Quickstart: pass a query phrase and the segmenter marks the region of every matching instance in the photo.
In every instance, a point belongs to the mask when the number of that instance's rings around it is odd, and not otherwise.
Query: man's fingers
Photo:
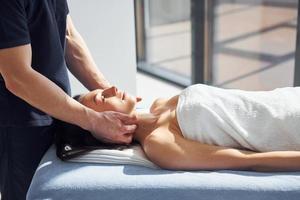
[[[123,125],[122,130],[123,132],[128,134],[129,132],[130,134],[134,133],[137,127],[138,126],[134,124],[132,125]]]
[[[136,115],[129,115],[121,113],[118,113],[119,118],[123,123],[128,124],[136,123],[137,122],[137,118]]]
[[[128,134],[129,133],[134,133],[137,127],[138,126],[134,124],[132,125],[123,125],[122,129],[121,127],[122,130],[121,131]]]
[[[133,138],[133,134],[132,133],[128,133],[123,135],[124,137],[123,138],[123,142],[126,144],[130,144],[131,143]]]

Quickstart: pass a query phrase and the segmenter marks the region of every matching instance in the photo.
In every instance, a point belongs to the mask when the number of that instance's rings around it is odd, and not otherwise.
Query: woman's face
[[[133,111],[134,111],[136,103],[136,98],[131,96],[124,92],[120,91],[115,87],[110,87],[112,88],[104,89],[106,90],[98,89],[90,92],[85,95],[80,97],[79,101],[84,105],[94,110],[99,112],[108,111],[115,111],[127,114],[129,114]]]

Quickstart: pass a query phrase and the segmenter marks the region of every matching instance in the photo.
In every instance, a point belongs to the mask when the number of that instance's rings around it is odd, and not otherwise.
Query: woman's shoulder
[[[152,104],[150,108],[150,112],[153,113],[157,113],[165,107],[163,106],[167,104],[166,103],[168,100],[169,99],[161,98],[157,98]]]
[[[158,113],[163,112],[170,109],[175,108],[177,105],[178,99],[178,95],[174,96],[173,97],[168,99],[169,98],[159,98],[155,100],[150,108],[150,112],[153,113]]]

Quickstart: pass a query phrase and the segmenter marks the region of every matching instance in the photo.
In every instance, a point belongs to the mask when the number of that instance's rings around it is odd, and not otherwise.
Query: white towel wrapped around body
[[[246,149],[262,152],[280,150],[300,150],[300,87],[291,87],[281,88],[270,91],[245,91],[234,89],[225,89],[199,84],[188,87],[180,94],[176,112],[179,125],[184,137],[204,143],[227,147]]]

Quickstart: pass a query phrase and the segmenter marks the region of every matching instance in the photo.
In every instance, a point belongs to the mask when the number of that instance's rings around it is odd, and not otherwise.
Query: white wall
[[[134,0],[68,0],[69,6],[70,14],[76,27],[86,42],[100,70],[111,83],[122,89],[127,91],[132,94],[136,94],[136,63],[135,40],[134,7]],[[87,91],[74,77],[70,75],[73,95]]]

